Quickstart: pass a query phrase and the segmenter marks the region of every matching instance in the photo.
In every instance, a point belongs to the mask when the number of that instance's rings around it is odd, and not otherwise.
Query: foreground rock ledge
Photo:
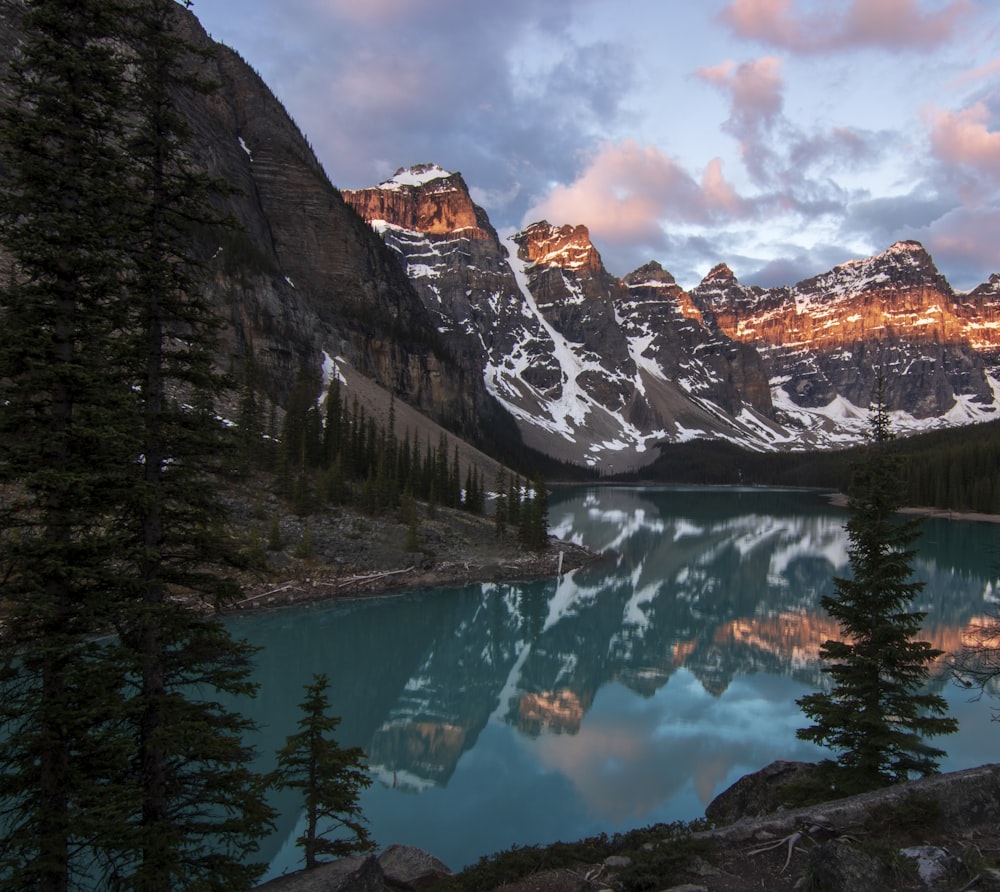
[[[387,890],[418,890],[454,874],[450,869],[435,857],[414,847],[399,845],[391,845],[377,857],[373,855],[350,857],[323,865],[310,871],[304,871],[276,878],[258,887],[259,892],[383,892]]]
[[[714,854],[694,866],[694,875],[680,869],[677,876],[663,876],[662,889],[731,892],[754,889],[793,890],[803,868],[800,860],[789,871],[785,858],[792,849],[784,843],[804,826],[821,825],[832,840],[809,849],[807,858],[814,877],[825,876],[827,888],[850,892],[873,892],[884,889],[1000,889],[1000,876],[989,870],[977,884],[924,874],[939,869],[956,860],[946,848],[938,848],[942,834],[953,839],[975,832],[992,853],[1000,850],[1000,764],[991,764],[948,774],[936,775],[836,801],[754,817],[739,818],[729,825],[693,835],[716,843]],[[432,855],[406,846],[390,846],[380,857],[350,858],[317,869],[275,879],[258,888],[267,892],[383,892],[423,888],[452,873]],[[884,874],[884,866],[850,841],[867,837],[866,823],[878,807],[902,806],[914,795],[935,802],[942,832],[929,834],[923,843],[900,851],[915,862],[920,878],[901,886]],[[613,874],[620,867],[613,858],[589,871],[584,867],[577,871],[544,871],[506,887],[511,892],[589,892],[613,886]],[[802,763],[775,763],[757,773],[762,783],[788,778]],[[756,776],[751,774],[734,785],[739,799]],[[750,856],[757,852],[769,852],[770,861]],[[589,878],[599,874],[604,882],[596,886]]]
[[[695,835],[734,845],[772,837],[783,837],[793,832],[802,824],[811,821],[821,821],[839,832],[848,833],[863,826],[866,818],[875,807],[900,805],[910,796],[920,796],[933,800],[940,810],[940,821],[952,831],[960,832],[988,825],[1000,825],[1000,764],[989,764],[975,768],[913,780],[855,796],[807,807],[783,811],[759,817],[743,818],[727,826]]]

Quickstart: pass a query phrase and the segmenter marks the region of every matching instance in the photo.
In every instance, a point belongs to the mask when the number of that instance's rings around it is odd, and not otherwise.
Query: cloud
[[[520,219],[531,196],[540,194],[548,183],[572,180],[580,156],[621,124],[637,74],[635,54],[623,46],[587,36],[573,26],[589,7],[587,0],[568,5],[562,0],[509,0],[503,5],[468,4],[465,0],[377,0],[369,5],[337,0],[288,0],[287,13],[309,22],[309,28],[280,28],[277,21],[257,27],[257,41],[272,40],[261,52],[273,67],[261,73],[277,89],[316,147],[333,182],[344,189],[374,185],[404,165],[429,161],[460,172],[489,204],[496,224],[503,227]]]
[[[876,250],[881,250],[902,239],[918,238],[917,232],[928,228],[945,215],[960,206],[957,197],[943,195],[928,184],[923,183],[906,194],[865,199],[851,203],[841,223],[840,233],[843,238],[856,241],[861,237]]]
[[[312,5],[315,10],[334,14],[346,20],[368,25],[378,25],[405,18],[408,11],[414,8],[413,0],[367,0],[363,3],[359,3],[354,0],[313,0]]]
[[[974,5],[968,0],[955,0],[939,11],[924,13],[915,0],[853,0],[849,3],[822,3],[822,12],[811,14],[800,12],[794,0],[733,0],[719,15],[719,19],[731,29],[736,36],[798,53],[820,53],[843,49],[869,47],[896,52],[913,49],[927,49],[951,40],[961,21],[971,14]]]
[[[958,87],[963,86],[968,83],[974,83],[987,80],[1000,72],[1000,57],[997,57],[988,63],[963,73],[955,78],[950,82],[949,86],[954,87]]]
[[[990,130],[991,114],[985,103],[978,102],[957,112],[933,109],[926,112],[932,153],[939,160],[947,164],[959,166],[975,178],[1000,187],[1000,130]]]
[[[641,146],[629,139],[620,143],[605,143],[577,178],[568,185],[558,185],[529,209],[524,222],[545,218],[556,224],[585,222],[595,238],[615,244],[663,245],[663,221],[707,223],[716,216],[735,217],[746,216],[750,209],[724,177],[721,162],[716,159],[709,164],[700,183],[688,174],[677,161],[654,146]]]
[[[784,84],[781,72],[781,60],[770,56],[740,64],[730,61],[711,67],[700,68],[694,73],[697,77],[727,93],[731,97],[730,120],[734,129],[767,125],[773,122],[781,113],[783,104],[782,92]]]
[[[1000,273],[1000,260],[997,256],[996,246],[1000,243],[1000,210],[993,206],[973,209],[957,208],[940,218],[917,236],[932,255],[938,267],[949,269],[948,277],[952,286],[960,290],[969,290],[987,281],[992,273]]]
[[[838,125],[825,132],[807,133],[784,116],[784,83],[781,60],[770,56],[739,64],[732,62],[696,70],[695,76],[723,93],[729,100],[729,115],[722,128],[737,140],[742,161],[752,180],[762,191],[754,200],[759,212],[824,214],[841,210],[850,197],[848,190],[838,184],[844,171],[874,164],[897,139],[894,134],[870,133]]]
[[[780,120],[783,107],[783,82],[780,60],[772,56],[740,64],[730,61],[716,66],[697,69],[695,76],[718,89],[729,98],[729,116],[722,128],[738,140],[741,156],[748,172],[759,183],[771,182],[776,160],[769,138],[775,125]]]

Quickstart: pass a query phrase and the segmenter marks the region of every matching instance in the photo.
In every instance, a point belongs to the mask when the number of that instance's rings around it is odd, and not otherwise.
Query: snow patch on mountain
[[[435,180],[450,177],[452,173],[443,169],[435,164],[423,164],[397,170],[393,176],[379,184],[377,188],[391,191],[406,187],[419,187]]]
[[[508,262],[520,292],[522,316],[544,332],[551,345],[551,357],[559,371],[559,385],[554,392],[543,392],[524,380],[524,374],[535,360],[534,354],[525,348],[524,339],[500,364],[493,359],[487,363],[485,374],[487,388],[515,417],[576,442],[576,437],[594,411],[607,412],[589,394],[579,380],[584,373],[607,374],[600,363],[586,356],[581,345],[572,343],[546,319],[529,288],[528,271],[532,264],[518,257],[518,247],[511,235],[502,241],[508,252]],[[519,404],[515,397],[526,391],[530,392],[536,405],[529,409]],[[583,300],[578,290],[570,289],[575,299]],[[611,444],[605,443],[600,448],[612,448]],[[639,431],[628,431],[634,436]]]

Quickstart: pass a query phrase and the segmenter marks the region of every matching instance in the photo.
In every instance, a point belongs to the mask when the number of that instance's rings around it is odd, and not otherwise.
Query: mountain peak
[[[407,187],[420,187],[435,180],[449,178],[455,175],[432,163],[423,163],[407,167],[399,168],[392,177],[380,183],[377,188],[387,190],[394,190]]]
[[[728,265],[724,263],[720,263],[713,267],[703,279],[702,284],[713,283],[711,284],[737,283],[737,278]]]
[[[461,173],[451,173],[435,164],[419,164],[399,169],[394,176],[375,187],[357,190],[342,190],[342,197],[368,222],[379,227],[387,225],[434,236],[445,236],[463,231],[468,237],[487,238],[492,232],[484,213],[473,202]]]
[[[600,256],[590,240],[589,231],[585,225],[564,225],[557,227],[544,220],[532,224],[514,237],[525,253],[528,260],[539,266],[558,267],[564,269],[597,271],[603,267]]]
[[[651,286],[656,287],[677,285],[673,275],[662,267],[657,261],[650,261],[627,275],[624,280],[629,287]]]
[[[883,252],[869,257],[851,260],[837,266],[827,273],[799,283],[796,287],[804,291],[836,293],[846,296],[875,288],[912,288],[929,287],[948,295],[953,293],[950,285],[937,269],[931,256],[919,241],[903,240],[895,243]]]
[[[901,240],[896,242],[887,249],[883,254],[902,253],[914,253],[925,254],[927,253],[923,246],[919,241],[913,240]]]

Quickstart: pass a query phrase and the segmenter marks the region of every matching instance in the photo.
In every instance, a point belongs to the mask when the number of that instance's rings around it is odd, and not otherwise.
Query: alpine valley
[[[1000,274],[968,295],[955,293],[919,242],[899,242],[877,256],[854,261],[790,287],[767,289],[742,286],[724,262],[713,268],[696,288],[686,292],[655,260],[619,279],[609,274],[583,225],[553,225],[544,220],[503,238],[493,230],[483,209],[474,205],[462,177],[428,164],[401,170],[377,187],[343,193],[343,197],[377,230],[398,257],[444,340],[455,352],[475,358],[488,391],[513,415],[527,444],[568,461],[611,469],[633,469],[655,458],[657,444],[695,439],[725,439],[756,450],[817,449],[855,442],[863,433],[878,371],[883,372],[898,427],[904,432],[996,418],[1000,303]]]
[[[499,234],[460,176],[428,163],[410,167],[372,188],[341,192],[333,186],[303,135],[268,88],[234,51],[218,45],[201,73],[220,85],[213,94],[185,101],[195,156],[239,189],[221,207],[239,223],[222,238],[206,235],[203,248],[213,298],[225,320],[219,362],[237,375],[257,369],[273,402],[283,404],[302,370],[391,395],[471,444],[492,447],[522,443],[560,460],[608,473],[640,468],[656,459],[659,445],[701,439],[724,440],[758,451],[831,449],[862,438],[877,374],[883,372],[899,432],[963,425],[1000,417],[1000,273],[969,293],[955,293],[918,242],[906,241],[785,288],[744,287],[721,261],[694,289],[686,290],[655,260],[619,279],[606,270],[583,221],[535,222],[519,233]],[[0,66],[5,67],[15,46],[20,3],[0,0]],[[193,14],[177,6],[186,37],[205,48],[213,44]]]

